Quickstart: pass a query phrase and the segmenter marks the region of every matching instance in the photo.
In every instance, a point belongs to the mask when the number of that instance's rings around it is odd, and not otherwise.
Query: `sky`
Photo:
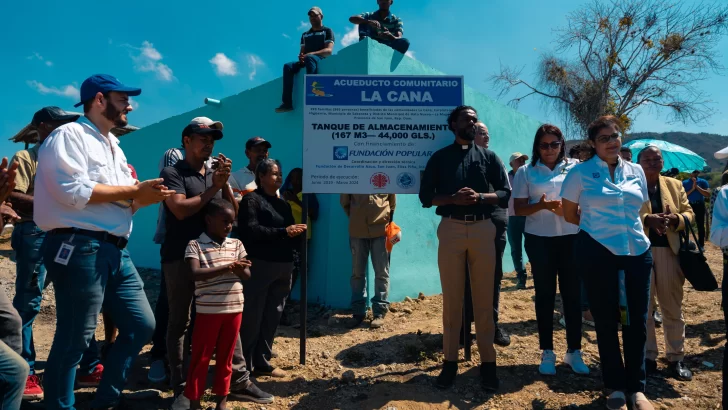
[[[208,1],[176,0],[108,2],[93,0],[77,0],[71,3],[41,0],[4,2],[2,9],[6,18],[0,29],[3,62],[0,66],[0,155],[9,157],[22,146],[7,141],[31,120],[33,113],[43,106],[56,105],[70,111],[78,100],[78,89],[85,78],[96,73],[112,74],[129,85],[142,87],[144,93],[133,99],[134,112],[128,115],[131,125],[142,127],[201,106],[205,97],[220,99],[273,80],[281,75],[282,64],[296,59],[301,33],[309,28],[307,10],[314,5],[322,7],[325,25],[334,31],[336,38],[335,53],[358,40],[355,27],[347,21],[351,15],[377,10],[376,0],[318,0],[311,4],[297,0],[255,2],[228,0]],[[391,11],[404,20],[405,35],[412,43],[410,56],[447,74],[464,76],[466,84],[493,98],[498,97],[488,77],[497,72],[501,64],[524,68],[523,77],[532,80],[538,56],[553,49],[554,29],[565,26],[567,14],[579,8],[587,0],[561,0],[546,3],[535,0],[451,0],[447,2],[426,0],[396,0]],[[636,120],[632,131],[680,131],[728,134],[728,76],[711,75],[700,87],[710,92],[717,113],[706,124],[666,124],[665,117],[646,110]],[[532,98],[521,103],[519,110],[538,120],[559,124],[560,119],[538,99]],[[728,52],[724,52],[719,62],[728,67]],[[718,49],[728,51],[728,38],[724,38]]]

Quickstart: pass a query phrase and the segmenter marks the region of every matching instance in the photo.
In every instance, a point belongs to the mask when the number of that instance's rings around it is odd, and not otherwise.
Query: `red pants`
[[[216,351],[216,366],[212,394],[219,396],[228,396],[232,373],[232,358],[238,336],[242,318],[242,312],[238,313],[220,314],[208,314],[196,313],[195,324],[192,339],[192,351],[188,376],[184,393],[189,400],[200,400],[205,391],[209,364],[214,351]]]

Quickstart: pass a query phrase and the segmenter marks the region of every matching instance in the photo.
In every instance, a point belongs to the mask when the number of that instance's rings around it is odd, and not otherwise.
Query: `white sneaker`
[[[556,366],[555,368],[556,360],[556,356],[552,350],[544,350],[542,354],[542,358],[541,363],[539,367],[539,373],[543,375],[556,375]]]
[[[580,350],[576,350],[570,353],[567,352],[564,358],[564,362],[569,365],[576,374],[587,375],[590,373],[588,366],[584,363],[582,358],[582,354]]]

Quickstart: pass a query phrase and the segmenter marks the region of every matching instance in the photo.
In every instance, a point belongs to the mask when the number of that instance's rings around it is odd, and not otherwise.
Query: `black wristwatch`
[[[484,200],[484,194],[482,193],[477,194],[479,195],[479,203],[482,204]]]

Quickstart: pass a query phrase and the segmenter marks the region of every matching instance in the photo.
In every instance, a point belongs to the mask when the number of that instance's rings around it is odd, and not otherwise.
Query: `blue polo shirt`
[[[704,201],[704,197],[697,189],[691,193],[688,197],[688,202],[693,203]],[[686,193],[692,189],[693,185],[693,181],[689,178],[683,181],[683,186]],[[701,178],[697,178],[697,184],[700,188],[705,189],[709,189],[709,184],[706,180]]]

